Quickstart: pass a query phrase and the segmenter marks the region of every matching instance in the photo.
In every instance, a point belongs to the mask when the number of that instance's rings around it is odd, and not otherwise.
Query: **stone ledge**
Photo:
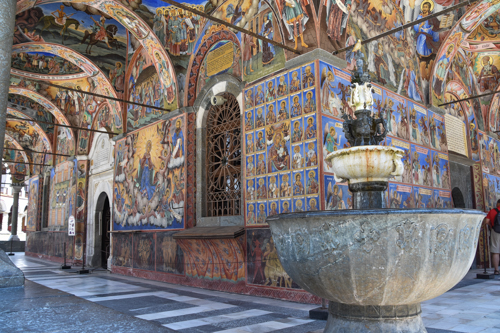
[[[22,271],[14,265],[10,259],[5,253],[4,251],[0,249],[0,288],[15,287],[20,287],[24,286],[24,275]]]

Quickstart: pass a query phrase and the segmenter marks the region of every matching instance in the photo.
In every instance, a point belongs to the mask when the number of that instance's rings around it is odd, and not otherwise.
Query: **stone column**
[[[20,192],[23,187],[22,185],[16,185],[12,184],[13,192],[13,199],[11,227],[11,235],[9,240],[15,241],[19,241],[20,240],[17,234],[18,213],[19,195]]]
[[[0,156],[3,156],[3,151],[5,131],[6,122],[5,122],[9,88],[10,84],[10,77],[11,59],[16,11],[16,0],[0,0],[0,119],[3,119],[0,122]]]

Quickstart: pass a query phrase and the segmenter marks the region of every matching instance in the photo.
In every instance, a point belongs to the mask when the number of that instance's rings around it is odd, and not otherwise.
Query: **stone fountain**
[[[332,163],[337,181],[347,181],[353,194],[353,210],[308,212],[276,215],[267,219],[283,267],[293,280],[306,291],[329,300],[329,313],[325,333],[342,332],[426,332],[421,316],[421,302],[437,297],[450,289],[464,277],[473,261],[481,222],[485,214],[475,210],[453,209],[387,209],[383,194],[391,177],[401,175],[403,171],[403,150],[376,145],[387,135],[384,120],[375,118],[371,108],[373,101],[369,76],[358,63],[358,70],[353,74],[351,90],[351,106],[354,110],[354,117],[345,116],[344,132],[352,147],[331,153],[327,157]]]

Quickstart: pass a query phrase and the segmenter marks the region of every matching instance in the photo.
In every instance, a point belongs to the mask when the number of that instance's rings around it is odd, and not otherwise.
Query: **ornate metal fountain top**
[[[373,87],[372,87],[369,73],[365,71],[364,59],[364,55],[361,51],[361,42],[359,39],[353,49],[354,57],[356,61],[356,69],[352,74],[349,105],[354,111],[354,116],[344,111],[343,120],[344,118],[343,128],[346,138],[352,147],[366,145],[378,145],[386,136],[387,132],[386,127],[386,123],[382,116],[375,118],[372,110],[373,102]]]

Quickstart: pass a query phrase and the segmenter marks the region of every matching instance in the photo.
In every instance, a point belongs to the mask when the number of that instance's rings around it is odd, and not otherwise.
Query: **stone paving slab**
[[[88,275],[79,275],[60,270],[57,264],[21,255],[14,256],[13,261],[27,273],[27,290],[32,296],[19,294],[5,295],[0,292],[0,332],[18,332],[91,331],[116,332],[138,332],[225,333],[247,332],[308,333],[321,333],[327,322],[308,319],[308,310],[318,306],[251,296],[226,293],[113,274],[101,271]],[[476,280],[475,275],[479,270],[470,271],[457,286],[443,295],[422,304],[422,318],[429,333],[473,332],[490,333],[500,333],[500,279],[490,280]],[[124,320],[131,322],[119,327]],[[90,309],[81,311],[82,305]],[[89,329],[84,325],[91,322]],[[14,303],[14,310],[9,309]]]
[[[0,332],[134,332],[176,332],[153,321],[146,321],[114,310],[58,290],[45,287],[26,279],[25,288],[16,288],[0,289]]]

